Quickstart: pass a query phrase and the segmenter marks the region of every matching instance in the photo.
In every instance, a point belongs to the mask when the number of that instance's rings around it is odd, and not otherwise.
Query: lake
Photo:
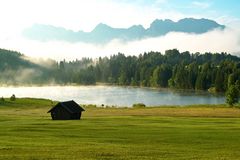
[[[81,104],[95,104],[99,105],[104,104],[104,105],[127,106],[131,106],[136,103],[143,103],[149,106],[164,105],[180,105],[203,104],[221,104],[225,103],[225,99],[223,95],[214,95],[207,92],[200,92],[181,91],[165,90],[145,88],[126,87],[112,86],[46,86],[42,87],[0,87],[0,97],[9,97],[14,94],[18,97],[22,97],[43,98],[61,101],[70,100],[74,100]]]

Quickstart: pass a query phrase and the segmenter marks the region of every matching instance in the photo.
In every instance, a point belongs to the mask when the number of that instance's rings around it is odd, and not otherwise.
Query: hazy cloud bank
[[[7,85],[18,84],[27,84],[27,83],[31,84],[32,82],[32,80],[37,79],[40,77],[41,77],[42,73],[40,70],[38,70],[30,68],[20,68],[16,70],[10,69],[6,70],[1,73],[1,79],[0,77],[1,82],[5,82],[3,83]]]
[[[22,37],[5,40],[0,38],[1,47],[5,48],[19,51],[29,56],[35,57],[52,58],[58,60],[66,59],[69,60],[73,60],[77,58],[85,57],[89,57],[96,58],[100,56],[109,56],[121,52],[127,55],[137,55],[144,52],[153,51],[161,51],[163,54],[165,50],[176,48],[181,51],[200,52],[202,53],[207,52],[226,52],[240,56],[240,30],[236,30],[227,28],[223,30],[215,30],[202,34],[198,35],[194,34],[180,33],[172,32],[162,37],[145,39],[137,41],[129,42],[123,42],[118,40],[114,40],[109,43],[105,45],[96,45],[84,43],[71,43],[54,41],[48,42],[40,42],[28,40],[21,38]]]

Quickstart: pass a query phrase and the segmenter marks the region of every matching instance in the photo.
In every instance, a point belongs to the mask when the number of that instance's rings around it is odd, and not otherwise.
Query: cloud
[[[1,7],[0,14],[1,23],[0,30],[0,35],[8,33],[12,35],[19,32],[35,23],[42,24],[47,24],[67,28],[76,31],[82,30],[86,31],[90,31],[99,23],[104,23],[114,27],[126,28],[133,25],[140,24],[147,28],[152,21],[156,19],[171,19],[175,21],[187,17],[202,18],[204,13],[195,14],[191,14],[191,9],[188,9],[189,14],[183,13],[183,10],[174,8],[173,5],[180,5],[181,3],[175,3],[168,0],[149,0],[151,1],[136,0],[132,2],[125,0],[115,1],[117,0],[89,0],[85,1],[73,0],[43,0],[39,1],[27,0],[0,0]],[[206,3],[195,1],[193,4],[203,7],[208,5]],[[203,16],[212,19],[214,19],[219,16],[218,14],[215,18]]]
[[[181,51],[185,51],[187,50],[194,53],[195,52],[202,52],[200,53],[209,52],[222,52],[237,53],[240,51],[240,47],[238,43],[240,35],[240,32],[235,30],[226,29],[225,31],[217,30],[211,31],[207,33],[199,35],[194,34],[180,33],[173,32],[166,35],[167,36],[151,39],[147,39],[139,42],[135,42],[134,46],[139,46],[139,49],[142,48],[142,50],[164,51],[168,49],[176,48],[180,50]]]
[[[138,54],[150,51],[161,51],[163,54],[165,50],[176,48],[182,51],[189,51],[193,53],[198,52],[204,53],[205,52],[226,52],[240,56],[240,30],[226,28],[225,30],[214,30],[201,35],[182,33],[172,32],[164,36],[155,38],[150,38],[137,41],[129,42],[122,42],[118,40],[114,40],[109,43],[105,45],[96,45],[84,43],[70,43],[54,41],[50,42],[40,42],[23,39],[21,38],[8,40],[8,41],[0,39],[0,43],[3,48],[5,48],[19,51],[29,56],[34,57],[52,58],[58,60],[73,60],[77,59],[84,57],[89,57],[96,58],[100,56],[109,56],[121,52],[127,55],[138,55]]]
[[[22,32],[22,30],[31,26],[35,23],[40,24],[44,24],[62,27],[76,31],[82,30],[86,31],[90,31],[99,23],[104,23],[117,28],[126,28],[133,25],[141,24],[146,28],[148,28],[150,23],[156,19],[170,19],[177,22],[180,19],[188,17],[199,18],[203,18],[203,17],[215,20],[220,20],[221,24],[232,23],[228,20],[234,19],[234,17],[228,17],[224,18],[225,15],[221,12],[211,13],[207,10],[203,12],[196,9],[196,7],[205,8],[209,7],[212,4],[207,1],[202,2],[197,0],[192,3],[195,9],[190,8],[186,9],[180,7],[191,5],[191,1],[188,5],[182,2],[176,2],[168,0],[151,0],[147,1],[141,0],[135,0],[131,1],[123,0],[89,0],[85,1],[73,0],[43,0],[39,1],[27,0],[0,0],[1,7],[0,14],[1,23],[0,32],[1,37],[5,37],[7,39],[11,38]]]
[[[43,73],[39,70],[30,68],[19,68],[16,70],[10,70],[12,69],[4,70],[1,74],[1,78],[0,78],[2,82],[5,82],[2,84],[22,84],[31,83],[33,79],[39,79]]]
[[[114,27],[126,27],[130,26],[134,24],[149,24],[152,20],[156,18],[159,10],[155,10],[153,6],[138,5],[125,1],[103,0],[100,1],[96,0],[78,1],[80,0],[43,0],[39,1],[25,0],[21,0],[21,2],[17,0],[0,0],[1,6],[0,14],[1,24],[0,29],[9,32],[13,31],[17,32],[35,23],[48,24],[56,26],[60,26],[71,29],[75,31],[82,30],[86,31],[90,31],[99,23],[105,23],[110,25]]]
[[[106,56],[120,52],[127,54],[137,54],[152,50],[164,52],[166,49],[177,48],[182,51],[187,50],[194,52],[198,51],[203,52],[209,51],[214,52],[220,52],[224,51],[236,54],[240,51],[239,45],[240,37],[240,33],[237,29],[227,29],[223,31],[216,30],[200,35],[177,33],[170,33],[162,37],[146,39],[139,41],[125,43],[115,40],[106,45],[94,45],[83,43],[76,43],[74,44],[54,41],[45,43],[23,39],[20,35],[23,29],[30,26],[34,23],[49,24],[55,26],[60,26],[77,31],[79,30],[90,31],[100,22],[107,24],[113,27],[121,27],[126,28],[135,24],[143,24],[144,28],[148,28],[150,23],[157,18],[160,19],[171,19],[175,21],[187,17],[200,18],[204,17],[216,20],[222,24],[233,24],[233,28],[238,28],[240,25],[240,20],[234,17],[225,16],[220,13],[213,13],[209,16],[209,12],[203,12],[192,15],[190,9],[188,10],[189,14],[183,12],[174,8],[168,7],[164,10],[162,6],[172,2],[169,0],[147,0],[148,5],[137,5],[126,0],[104,0],[100,1],[96,0],[81,1],[77,0],[43,0],[39,1],[25,0],[0,0],[1,5],[0,16],[1,21],[0,30],[0,48],[13,49],[21,52],[29,56],[38,57],[53,58],[59,60],[64,59],[74,59],[84,57],[93,57]],[[207,1],[201,2],[196,0],[192,5],[202,8],[208,8],[212,5]],[[146,3],[146,1],[140,0],[135,0],[143,3]]]
[[[168,0],[156,0],[155,3],[156,4],[163,4],[168,2]]]
[[[198,8],[205,9],[209,8],[211,5],[210,3],[206,2],[193,1],[192,4],[193,6]]]

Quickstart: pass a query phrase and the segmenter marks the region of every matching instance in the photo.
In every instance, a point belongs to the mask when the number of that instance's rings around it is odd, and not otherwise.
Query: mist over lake
[[[161,90],[145,88],[124,87],[112,86],[46,86],[42,87],[0,87],[0,96],[9,97],[13,94],[15,94],[17,98],[24,97],[43,98],[60,101],[70,100],[74,100],[80,104],[95,104],[99,105],[104,104],[104,105],[125,106],[131,106],[136,103],[143,103],[149,106],[166,105],[180,105],[203,104],[221,104],[225,103],[225,99],[223,95],[213,95],[209,93],[205,92],[176,91],[170,90]]]

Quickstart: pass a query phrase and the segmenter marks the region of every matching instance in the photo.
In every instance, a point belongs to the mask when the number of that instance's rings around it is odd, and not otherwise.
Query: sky
[[[89,57],[108,56],[119,52],[123,52],[128,55],[137,54],[147,51],[159,51],[163,52],[167,49],[177,48],[181,51],[188,50],[192,52],[229,52],[236,55],[240,55],[240,32],[238,28],[240,28],[240,9],[239,0],[147,0],[54,0],[0,0],[1,9],[0,10],[0,18],[1,22],[0,29],[0,48],[15,50],[19,51],[28,56],[36,57],[51,58],[59,60],[64,59],[68,60],[84,57]],[[76,31],[82,30],[87,31],[93,30],[96,25],[100,23],[104,23],[117,28],[127,28],[133,25],[140,24],[148,28],[152,21],[156,19],[170,19],[176,21],[186,17],[201,18],[206,18],[214,20],[221,24],[228,26],[224,31],[215,30],[201,35],[186,34],[180,33],[170,33],[165,36],[156,38],[152,38],[125,43],[115,40],[106,45],[96,46],[92,44],[80,43],[71,43],[54,41],[52,42],[39,42],[26,39],[22,35],[22,31],[26,28],[30,27],[34,24],[44,24],[62,27]]]

